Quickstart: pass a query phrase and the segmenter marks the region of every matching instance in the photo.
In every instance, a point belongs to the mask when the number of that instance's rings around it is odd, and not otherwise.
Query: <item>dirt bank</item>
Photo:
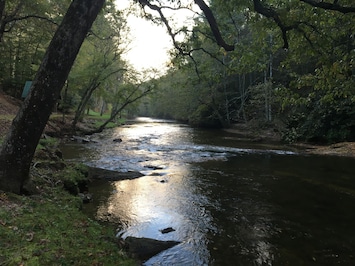
[[[6,95],[0,91],[0,138],[5,135],[9,128],[11,124],[11,122],[13,118],[16,114],[21,104],[21,101],[7,95]]]
[[[271,128],[259,129],[261,128],[250,127],[244,124],[235,124],[229,129],[225,129],[225,131],[235,134],[235,136],[241,140],[245,140],[254,142],[277,143],[281,143],[281,135],[275,130]],[[291,146],[297,150],[309,154],[330,155],[334,156],[338,156],[355,157],[355,142],[343,142],[330,145],[315,145],[307,143],[296,143]]]

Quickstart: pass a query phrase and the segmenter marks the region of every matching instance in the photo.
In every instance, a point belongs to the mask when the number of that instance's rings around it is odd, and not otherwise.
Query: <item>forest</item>
[[[86,111],[91,109],[101,113],[109,112],[111,122],[119,115],[142,115],[182,120],[195,126],[212,127],[228,127],[237,123],[248,123],[258,127],[272,127],[279,131],[287,142],[302,140],[325,143],[355,139],[354,103],[355,99],[354,84],[355,23],[353,1],[347,0],[318,4],[312,1],[267,1],[263,7],[259,1],[214,1],[209,1],[209,6],[214,15],[224,42],[231,44],[234,48],[227,51],[216,44],[216,39],[205,16],[194,9],[189,1],[166,1],[166,6],[158,1],[140,1],[132,4],[130,11],[165,26],[173,41],[174,47],[170,50],[171,60],[165,75],[159,76],[157,72],[137,73],[122,56],[129,47],[129,27],[126,22],[127,11],[118,11],[112,1],[107,2],[84,41],[79,54],[61,92],[57,105],[59,111],[74,114],[73,127],[78,122]],[[2,13],[0,32],[1,65],[0,82],[1,90],[20,99],[25,82],[33,80],[48,45],[63,17],[70,1],[19,1],[7,1]],[[192,9],[193,25],[176,28],[163,13],[168,9]]]
[[[236,45],[233,51],[226,51],[216,46],[208,24],[202,17],[196,17],[195,23],[191,29],[185,29],[186,36],[179,52],[172,51],[172,65],[167,74],[159,79],[159,89],[157,93],[150,95],[146,110],[149,115],[171,118],[187,121],[195,126],[220,127],[229,127],[236,123],[247,123],[261,127],[272,127],[279,131],[286,142],[302,141],[325,143],[355,139],[354,76],[355,37],[354,8],[350,1],[340,1],[336,3],[349,8],[348,12],[337,10],[327,10],[311,5],[306,1],[267,1],[268,12],[278,12],[271,15],[255,12],[257,1],[210,1],[210,6],[214,13],[226,42]]]

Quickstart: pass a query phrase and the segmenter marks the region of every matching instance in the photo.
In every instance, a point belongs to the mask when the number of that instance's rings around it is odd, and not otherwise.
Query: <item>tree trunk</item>
[[[5,0],[0,0],[0,42],[2,42],[3,34],[5,30],[5,25],[6,25],[4,16],[5,12]]]
[[[40,67],[33,81],[29,95],[24,102],[13,122],[10,130],[3,144],[0,155],[0,189],[11,192],[18,193],[22,193],[25,185],[29,178],[29,172],[34,153],[37,145],[51,113],[52,109],[58,98],[83,41],[102,7],[106,0],[73,0],[61,24],[57,30],[47,50]]]
[[[78,106],[72,123],[72,127],[75,129],[76,126],[80,119],[83,115],[86,107],[88,103],[91,98],[93,92],[100,86],[100,82],[97,82],[96,78],[85,91],[83,97],[82,95],[81,100]]]

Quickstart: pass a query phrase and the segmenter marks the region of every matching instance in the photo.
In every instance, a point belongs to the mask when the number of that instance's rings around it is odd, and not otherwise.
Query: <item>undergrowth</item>
[[[47,175],[42,172],[34,174],[33,181],[38,190],[37,194],[30,196],[21,196],[8,193],[0,192],[0,265],[136,265],[135,261],[129,259],[117,244],[113,228],[108,225],[103,226],[96,221],[90,219],[80,211],[82,202],[79,197],[70,194],[64,190],[63,183],[52,180],[56,175]]]

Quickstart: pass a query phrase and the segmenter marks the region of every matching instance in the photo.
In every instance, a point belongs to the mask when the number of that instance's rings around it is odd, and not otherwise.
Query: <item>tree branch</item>
[[[150,3],[149,1],[145,0],[139,0],[139,3],[143,6],[141,7],[147,6],[151,9],[158,12],[160,17],[162,21],[166,27],[169,35],[171,36],[173,43],[174,47],[182,54],[185,54],[181,47],[180,47],[175,39],[176,34],[174,34],[167,19],[164,15],[161,9],[163,9],[162,8],[156,5]]]
[[[344,14],[349,13],[355,13],[355,7],[349,6],[342,6],[338,5],[337,1],[334,1],[334,3],[329,3],[321,1],[309,0],[300,0],[300,1],[308,4],[314,7],[322,8],[323,9],[337,11]]]
[[[234,50],[234,46],[226,44],[220,33],[217,23],[210,8],[207,6],[203,0],[195,0],[195,2],[200,8],[204,13],[208,21],[214,36],[218,45],[222,47],[227,51],[232,51]],[[173,33],[173,31],[167,19],[164,15],[162,11],[162,9],[167,7],[162,7],[155,5],[151,3],[147,0],[138,0],[140,4],[144,7],[144,6],[148,6],[151,9],[158,12],[161,19],[165,26],[166,26],[168,33],[171,37],[175,48],[179,50],[179,52],[183,55],[189,55],[188,53],[184,52],[182,48],[178,45],[178,43],[175,39],[176,33]]]
[[[52,20],[46,17],[35,15],[25,15],[27,16],[18,17],[14,17],[6,19],[6,23],[7,23],[15,21],[19,21],[31,18],[34,18],[44,20],[58,26],[59,24]]]
[[[234,45],[230,45],[226,43],[221,35],[218,25],[214,16],[211,10],[206,4],[203,0],[195,0],[194,2],[196,3],[203,12],[204,13],[209,24],[213,34],[216,40],[218,45],[222,47],[227,51],[233,51],[234,49]]]
[[[268,18],[272,18],[278,26],[280,29],[282,34],[282,38],[284,43],[283,48],[288,50],[289,46],[289,45],[287,37],[287,31],[288,31],[295,28],[295,26],[285,26],[282,22],[280,18],[278,13],[273,9],[272,8],[262,4],[259,0],[253,0],[254,6],[254,10],[258,13],[263,15]]]

